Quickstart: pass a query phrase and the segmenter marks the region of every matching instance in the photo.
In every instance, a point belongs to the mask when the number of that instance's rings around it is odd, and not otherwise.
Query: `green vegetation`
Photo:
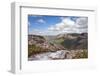
[[[59,44],[61,44],[64,40],[65,39],[62,38],[54,40],[54,43]]]
[[[64,43],[64,39],[62,38],[58,39],[56,39],[48,41],[51,45],[58,44],[58,45],[62,43],[63,41]]]
[[[45,52],[49,49],[44,49],[41,47],[34,45],[28,45],[28,57],[32,55],[37,54],[43,52]]]
[[[86,50],[81,51],[83,52],[77,52],[73,58],[74,59],[84,58],[88,58],[88,51]]]

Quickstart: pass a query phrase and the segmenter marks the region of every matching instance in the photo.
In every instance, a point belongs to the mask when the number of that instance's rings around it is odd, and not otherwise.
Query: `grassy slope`
[[[49,49],[45,49],[35,45],[28,45],[28,57],[34,54],[37,54],[43,52],[45,52]]]

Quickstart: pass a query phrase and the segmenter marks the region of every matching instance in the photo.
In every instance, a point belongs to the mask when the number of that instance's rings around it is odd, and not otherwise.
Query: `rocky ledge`
[[[88,55],[86,54],[88,54],[87,51],[88,50],[69,50],[71,51],[63,50],[58,50],[60,51],[52,52],[47,52],[33,55],[28,58],[29,61],[36,60],[51,60],[64,59],[74,59],[83,58],[87,58]]]

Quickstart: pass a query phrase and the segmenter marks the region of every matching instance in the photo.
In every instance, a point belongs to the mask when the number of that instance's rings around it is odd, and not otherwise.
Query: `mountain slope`
[[[60,43],[64,46],[64,47],[71,50],[71,49],[75,50],[73,49],[87,49],[88,47],[88,35],[87,37],[88,34],[87,33],[77,34],[73,33],[75,34],[65,34],[60,36],[59,34],[57,38],[59,39],[57,40],[62,39],[64,40]]]
[[[56,36],[47,36],[33,35],[28,35],[28,56],[32,56],[31,55],[40,53],[45,52],[54,52],[60,50],[77,50],[86,49],[87,51],[88,47],[88,34],[86,33],[76,34],[78,33],[73,33],[71,34],[60,34]]]

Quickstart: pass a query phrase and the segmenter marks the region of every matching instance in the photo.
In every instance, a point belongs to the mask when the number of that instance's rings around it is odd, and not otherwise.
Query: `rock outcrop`
[[[66,59],[76,59],[83,58],[87,58],[88,56],[87,50],[70,50],[72,51],[64,50],[58,50],[60,51],[50,52],[49,52],[38,54],[33,55],[29,57],[29,61],[36,60],[53,60]]]

